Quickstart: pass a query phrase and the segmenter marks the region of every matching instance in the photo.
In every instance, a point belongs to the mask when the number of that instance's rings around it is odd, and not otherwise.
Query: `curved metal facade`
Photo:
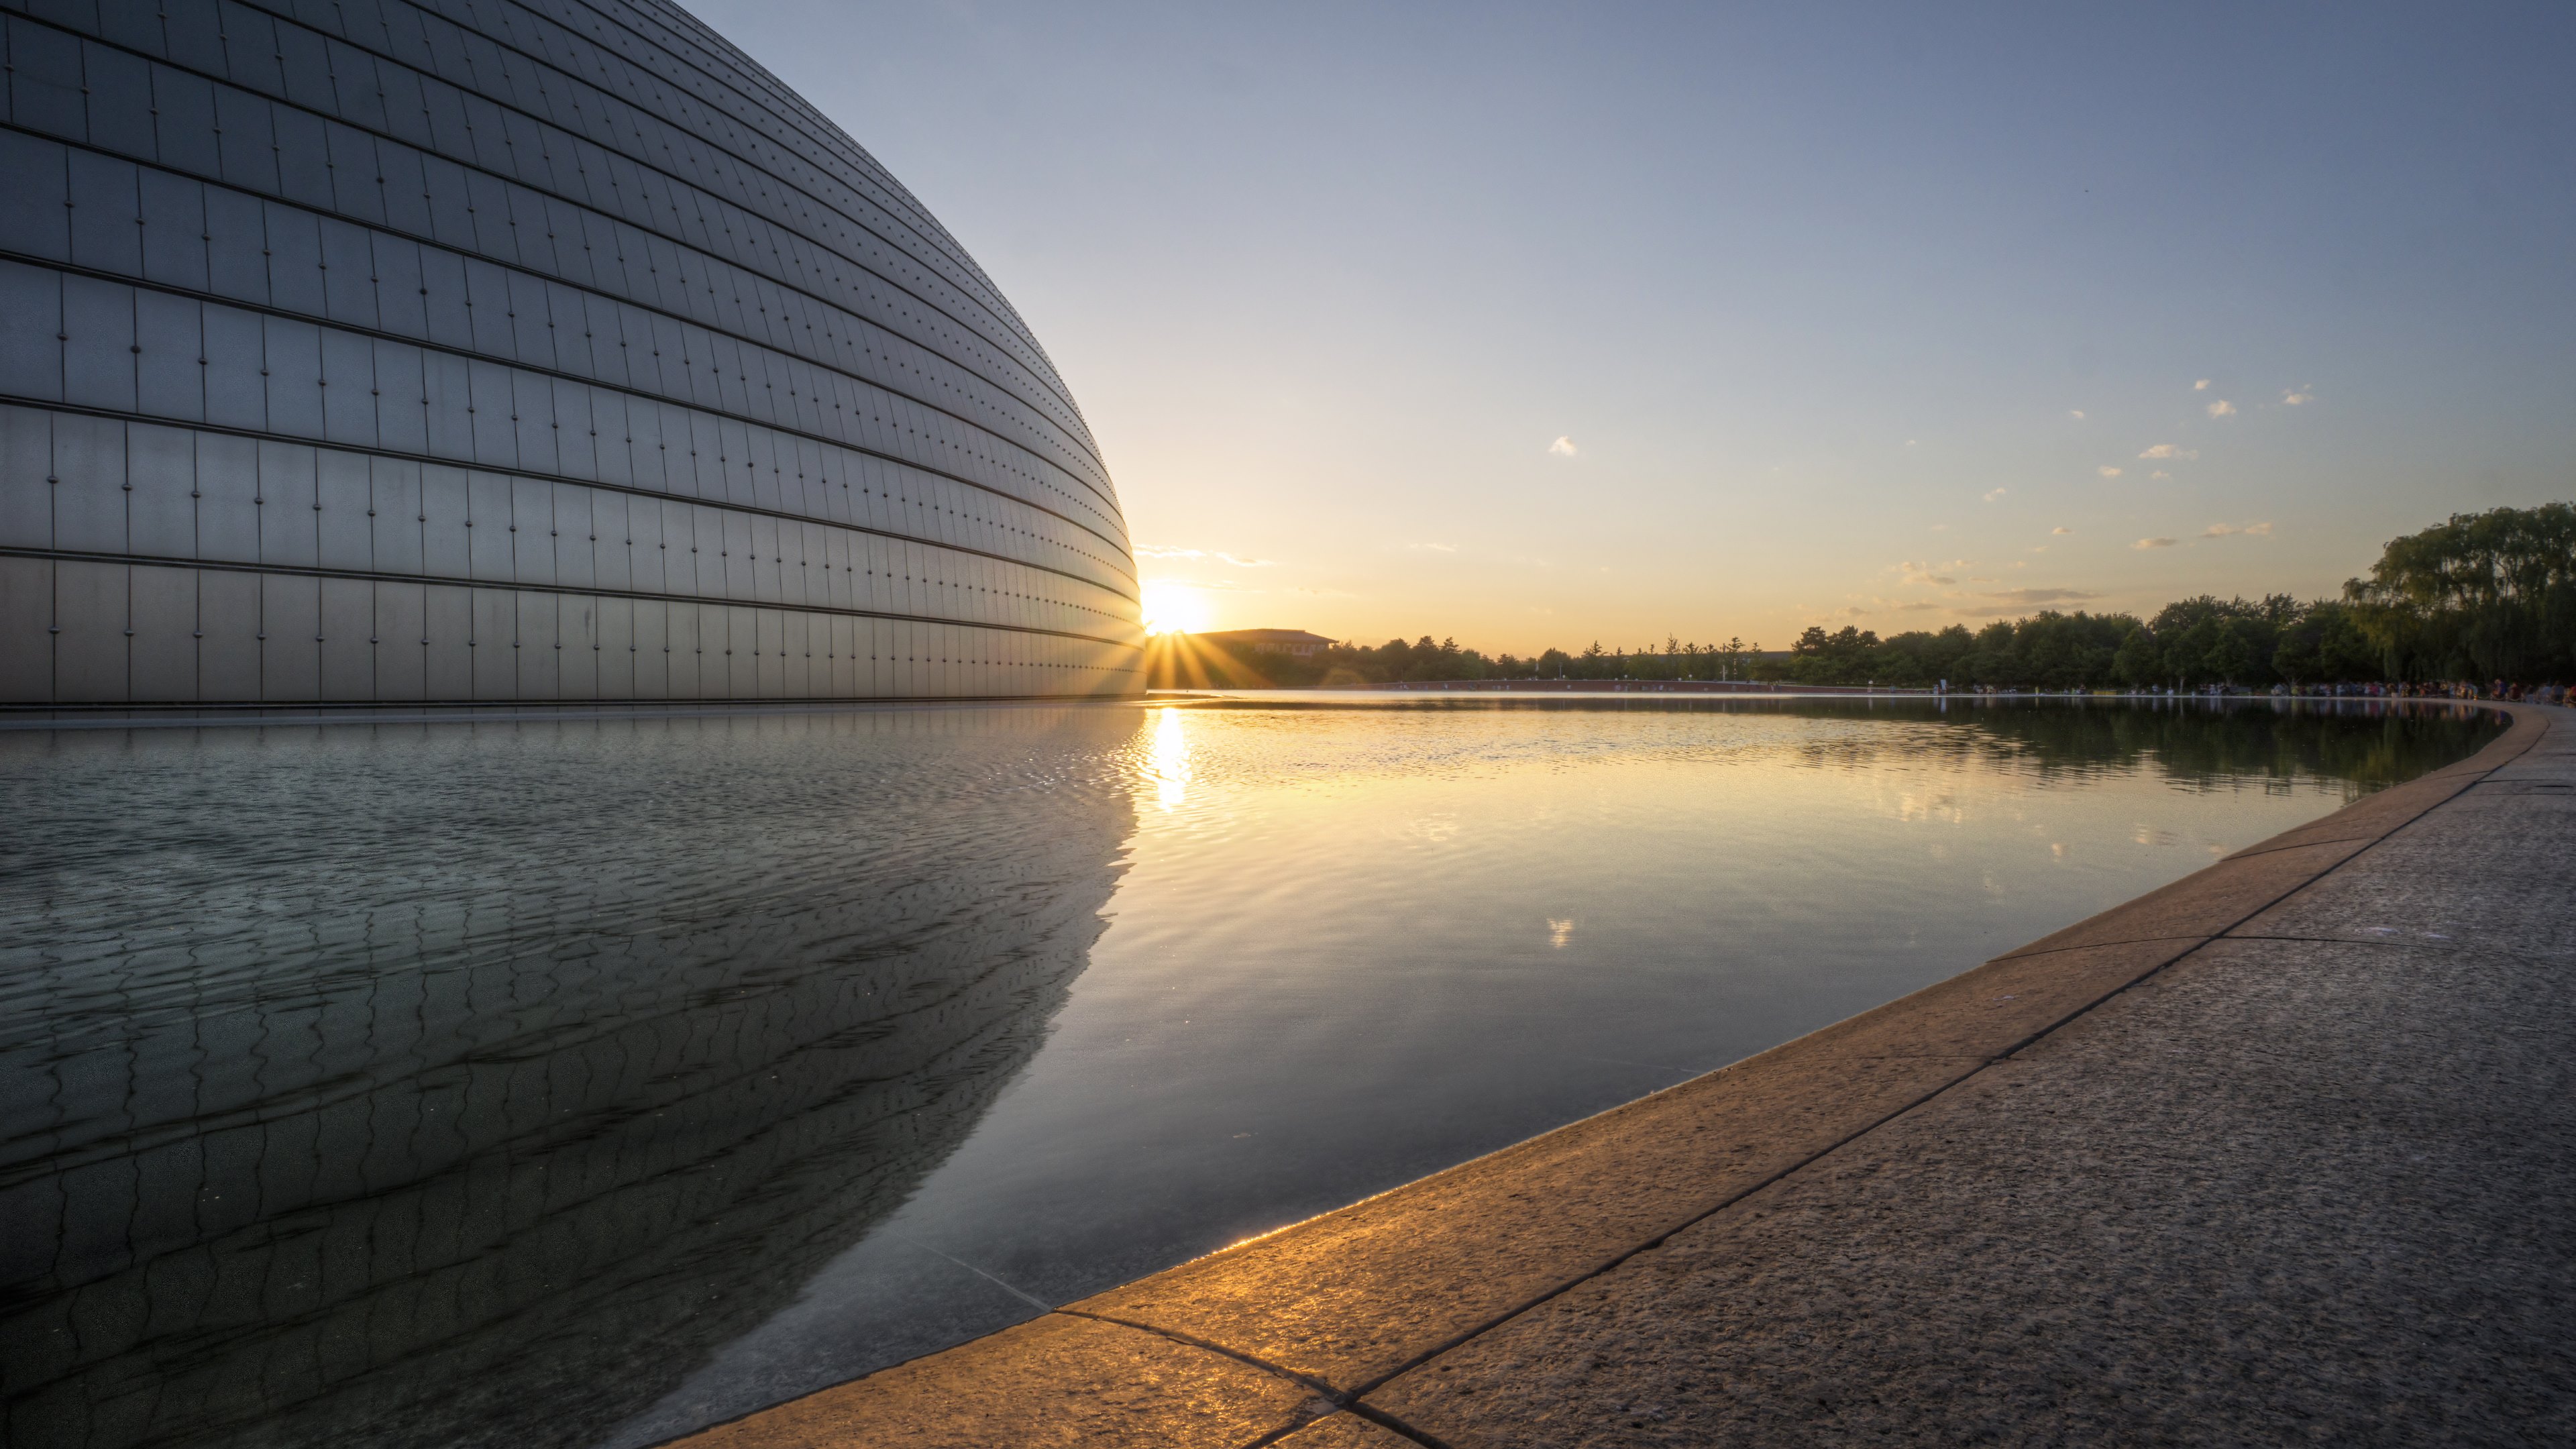
[[[654,0],[54,0],[2,0],[8,70],[0,146],[0,703],[23,706],[1029,697],[1135,693],[1143,685],[1133,556],[1111,482],[1068,390],[1014,311],[955,240],[851,139],[704,25]]]

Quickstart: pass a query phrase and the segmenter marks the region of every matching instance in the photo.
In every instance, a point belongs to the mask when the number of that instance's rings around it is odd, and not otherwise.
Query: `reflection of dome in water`
[[[16,983],[39,1007],[0,1032],[0,1112],[59,1134],[0,1154],[10,1444],[534,1445],[587,1443],[671,1390],[714,1349],[773,1314],[821,1266],[893,1210],[960,1141],[1037,1046],[1096,938],[1133,808],[1117,788],[987,789],[991,770],[1117,744],[1132,719],[990,716],[878,715],[788,727],[776,769],[661,786],[696,852],[682,852],[653,821],[567,858],[559,805],[527,812],[419,783],[451,760],[416,760],[394,798],[430,817],[407,824],[437,839],[471,829],[475,850],[439,862],[403,861],[403,900],[387,906],[384,868],[257,860],[248,821],[157,852],[148,884],[51,880],[0,920],[30,939],[77,944]],[[564,773],[508,781],[537,800],[579,798],[560,786],[693,738],[685,720],[630,751],[584,746]],[[184,745],[186,773],[225,790],[276,744]],[[842,783],[799,814],[759,794],[826,768]],[[149,945],[174,910],[193,923],[185,960],[162,960]],[[346,785],[334,780],[306,792],[318,812]],[[329,767],[327,742],[287,768]],[[741,819],[697,821],[740,800]],[[310,854],[345,854],[345,832]]]
[[[1071,395],[1024,324],[953,237],[841,130],[675,6],[523,0],[473,6],[224,6],[189,0],[141,10],[9,3],[7,114],[0,142],[0,656],[0,705],[1034,696],[1134,692],[1142,630],[1133,560],[1113,487]]]

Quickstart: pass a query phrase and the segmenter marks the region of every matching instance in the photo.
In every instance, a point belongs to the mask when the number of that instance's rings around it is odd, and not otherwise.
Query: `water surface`
[[[1415,699],[1359,709],[1348,697],[1143,707],[901,709],[747,716],[0,735],[0,1384],[10,1444],[640,1445],[980,1333],[1684,1079],[1914,989],[2475,748],[2489,727],[2450,708],[2050,704]]]

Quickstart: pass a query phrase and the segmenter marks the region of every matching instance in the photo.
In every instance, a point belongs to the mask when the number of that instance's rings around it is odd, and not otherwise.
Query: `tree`
[[[2455,514],[2443,524],[2390,541],[2367,579],[2353,579],[2344,588],[2358,628],[2374,645],[2387,672],[2410,679],[2503,678],[2525,680],[2576,675],[2576,505],[2561,502],[2525,509],[2499,508],[2478,514]]]

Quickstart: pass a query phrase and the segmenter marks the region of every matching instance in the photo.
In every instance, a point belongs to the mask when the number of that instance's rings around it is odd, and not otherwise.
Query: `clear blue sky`
[[[1102,439],[1151,579],[1196,587],[1218,626],[1279,625],[1367,639],[1429,631],[1493,649],[1739,635],[1775,647],[1808,621],[1896,630],[2060,606],[2141,609],[2196,591],[2329,593],[2392,537],[2458,511],[2576,494],[2576,7],[2298,5],[1923,7],[865,5],[731,0],[697,10],[846,126],[949,225],[1031,320]]]

